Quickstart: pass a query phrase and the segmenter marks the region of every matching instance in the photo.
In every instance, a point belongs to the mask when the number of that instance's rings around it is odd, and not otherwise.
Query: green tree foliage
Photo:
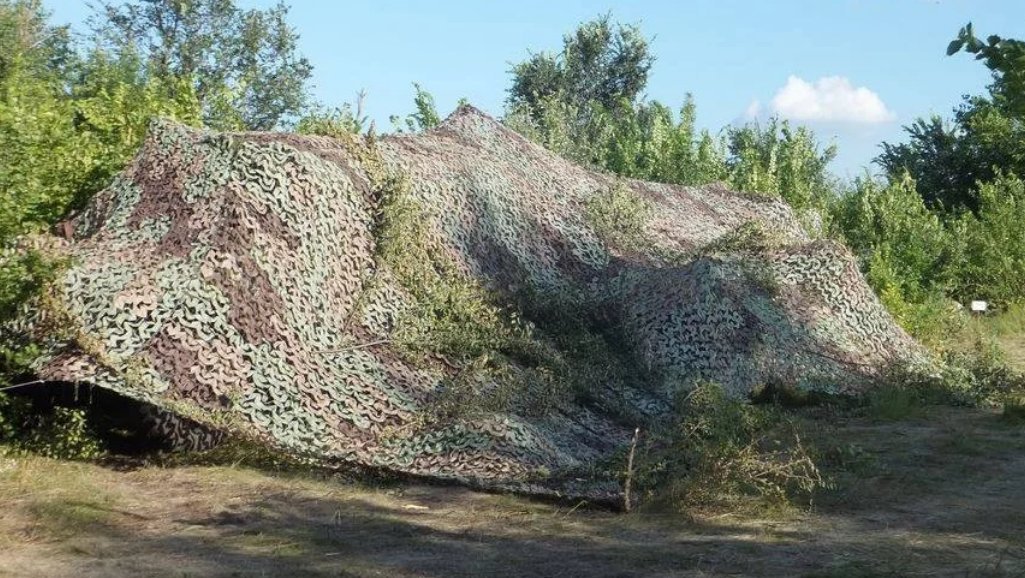
[[[47,25],[47,14],[37,0],[0,0],[0,61],[4,64],[0,84],[0,175],[0,312],[6,321],[51,280],[55,265],[36,253],[9,250],[18,235],[43,230],[57,222],[109,182],[137,150],[152,116],[164,116],[195,124],[199,119],[199,105],[189,84],[150,76],[138,56],[126,49],[114,57],[99,47],[79,55],[68,42],[66,28]],[[24,371],[24,364],[31,356],[31,344],[9,335],[0,335],[0,374],[13,377]]]
[[[993,73],[994,83],[989,87],[994,102],[1010,115],[1018,117],[1025,117],[1025,41],[1013,39],[1004,39],[997,35],[991,35],[983,42],[975,36],[971,22],[961,29],[957,36],[948,46],[947,55],[954,55],[962,50],[975,55],[976,59],[984,62]]]
[[[368,122],[368,116],[364,114],[365,92],[360,92],[357,96],[355,107],[348,103],[343,103],[340,107],[330,108],[319,106],[315,107],[300,119],[295,128],[296,132],[302,134],[328,136],[337,138],[346,135],[360,134],[366,127]]]
[[[948,338],[956,322],[947,296],[955,286],[964,253],[958,238],[937,214],[928,209],[910,177],[906,174],[900,180],[882,181],[867,177],[857,179],[848,191],[831,206],[832,228],[856,254],[867,280],[896,319],[913,334],[930,345],[938,345]]]
[[[689,95],[679,113],[675,118],[672,110],[657,101],[631,103],[624,99],[612,110],[596,102],[583,104],[587,112],[580,113],[580,106],[551,98],[544,101],[539,120],[521,109],[510,110],[505,118],[505,124],[536,142],[572,161],[610,171],[621,176],[677,184],[701,184],[726,179],[725,144],[705,131],[698,131],[695,126],[695,106]]]
[[[1025,269],[1025,183],[1019,178],[1012,175],[999,174],[993,181],[980,184],[978,189],[979,207],[976,215],[966,214],[950,226],[956,229],[963,242],[966,258],[958,275],[955,293],[967,299],[979,298],[1005,304],[1024,298],[1023,276]]]
[[[0,0],[0,150],[5,151],[0,157],[0,241],[33,226],[41,221],[45,222],[63,210],[67,195],[62,183],[72,181],[86,168],[82,158],[72,154],[59,156],[64,162],[55,164],[48,156],[56,151],[75,152],[66,143],[72,110],[69,103],[59,100],[62,78],[51,64],[57,61],[65,63],[72,57],[67,40],[67,29],[48,26],[46,13],[38,0]]]
[[[619,107],[598,118],[609,130],[597,132],[607,139],[600,146],[602,153],[598,160],[601,166],[623,176],[669,183],[698,184],[722,179],[726,176],[722,144],[705,131],[698,132],[695,127],[696,109],[692,96],[688,95],[676,119],[668,107],[656,101],[633,105],[625,98],[619,101]]]
[[[668,110],[658,103],[639,103],[639,96],[646,85],[648,72],[654,60],[649,51],[649,42],[636,27],[614,24],[608,14],[580,25],[574,33],[564,36],[562,50],[559,54],[539,53],[512,67],[513,80],[508,94],[506,124],[566,158],[584,164],[602,167],[625,176],[642,177],[651,170],[650,160],[660,144],[665,154],[670,144],[660,137],[674,124]],[[660,132],[658,145],[651,141],[642,146],[641,139],[655,136],[653,132]]]
[[[115,61],[98,49],[82,58],[69,77],[40,74],[16,56],[0,84],[0,147],[6,152],[0,160],[0,242],[14,235],[54,223],[74,207],[80,205],[110,180],[136,151],[152,116],[165,116],[193,123],[198,122],[197,104],[188,87],[147,76],[130,54],[124,53]]]
[[[727,136],[729,156],[727,160],[729,182],[735,189],[781,197],[798,210],[823,207],[834,197],[837,185],[826,168],[836,155],[836,146],[821,147],[812,132],[804,127],[792,128],[788,121],[773,118],[764,124],[752,123],[727,129]]]
[[[960,324],[952,313],[950,299],[963,303],[982,298],[1002,308],[1025,299],[1025,289],[1021,282],[1025,266],[1025,183],[1015,175],[998,173],[994,180],[977,184],[977,212],[965,211],[955,215],[930,209],[912,178],[906,174],[899,180],[892,179],[887,183],[865,178],[857,180],[851,189],[831,206],[832,226],[859,258],[867,279],[890,311],[911,332],[929,344],[941,345]]]
[[[964,49],[986,63],[995,77],[986,96],[966,97],[949,122],[937,117],[917,120],[905,128],[910,139],[900,144],[883,143],[883,154],[876,160],[885,170],[892,184],[881,192],[856,191],[837,206],[837,222],[844,235],[862,257],[870,280],[898,317],[913,318],[943,295],[963,302],[983,298],[1003,307],[1025,298],[1025,287],[1021,282],[1025,268],[1025,217],[1022,182],[1016,175],[1025,174],[1025,83],[1025,42],[992,36],[984,42],[976,38],[970,24],[962,29],[947,50],[950,56]],[[913,191],[923,200],[920,206],[910,197]]]
[[[73,59],[69,27],[65,26],[53,26],[47,23],[48,15],[42,6],[41,0],[0,0],[0,80],[4,79],[14,70],[29,70],[38,75],[60,75]]]
[[[191,81],[191,89],[200,103],[204,124],[219,129],[269,130],[298,118],[306,110],[312,65],[297,52],[298,33],[286,22],[288,7],[281,2],[266,10],[238,8],[233,0],[130,0],[123,3],[102,2],[99,14],[92,21],[94,40],[114,54],[139,52],[149,76],[175,86],[182,78]]]
[[[979,210],[978,183],[993,181],[1001,170],[1025,175],[1025,42],[991,35],[985,43],[975,37],[972,26],[967,24],[948,48],[948,56],[963,50],[973,54],[992,70],[994,79],[987,96],[968,97],[955,109],[952,123],[946,123],[939,117],[920,119],[905,127],[909,141],[897,144],[883,143],[883,154],[876,160],[889,175],[899,177],[906,170],[919,183],[919,189],[930,208],[956,213],[965,209],[973,211]]]
[[[784,199],[792,205],[814,234],[828,229],[828,207],[832,202],[838,185],[826,169],[836,153],[835,146],[821,146],[811,131],[777,119],[724,129],[718,137],[696,127],[696,106],[689,94],[677,114],[660,102],[641,100],[653,59],[649,52],[649,42],[637,27],[613,25],[607,15],[581,25],[573,34],[565,36],[560,54],[537,54],[513,67],[505,124],[569,160],[627,177],[684,185],[699,185],[722,180],[737,190]]]
[[[945,289],[950,281],[949,269],[957,260],[957,251],[947,229],[936,214],[928,210],[918,193],[914,182],[908,175],[901,180],[885,183],[866,177],[856,180],[851,191],[838,201],[834,211],[835,225],[841,230],[848,245],[861,260],[871,282],[880,294],[895,292],[903,298],[918,302],[924,300],[934,289]]]
[[[8,249],[0,249],[0,320],[10,320],[55,277],[59,268],[36,252],[16,253]],[[29,365],[39,352],[37,347],[24,335],[4,325],[0,325],[0,386],[27,379]]]
[[[414,101],[416,111],[411,115],[413,123],[409,126],[409,120],[407,120],[407,124],[411,130],[415,129],[421,131],[428,130],[439,125],[441,121],[440,117],[438,113],[433,95],[424,89],[419,84],[414,83],[415,94]]]
[[[977,211],[979,204],[977,183],[994,180],[999,170],[1025,171],[1025,121],[1009,116],[991,100],[983,97],[974,97],[966,100],[955,112],[952,124],[936,116],[927,119],[918,119],[904,128],[909,138],[908,142],[896,144],[883,143],[883,152],[877,161],[891,177],[897,178],[906,171],[919,183],[919,190],[930,209],[955,213],[962,210]]]
[[[433,95],[424,89],[417,83],[413,83],[414,91],[414,103],[415,111],[402,119],[396,115],[389,117],[397,132],[409,132],[414,133],[429,130],[439,125],[441,121]]]
[[[131,157],[136,154],[152,119],[162,117],[197,126],[201,123],[199,102],[187,80],[148,75],[137,54],[130,52],[111,55],[101,50],[94,50],[85,57],[71,85],[70,98],[75,108],[73,122],[75,130],[91,142],[92,166],[75,200],[75,207],[80,206],[96,191],[107,185],[114,174],[122,169]]]
[[[582,118],[596,109],[591,104],[597,104],[599,109],[611,110],[617,108],[624,99],[630,103],[635,103],[646,85],[649,70],[655,59],[649,52],[649,43],[636,26],[614,24],[608,14],[580,25],[575,32],[564,37],[562,50],[559,54],[541,53],[533,55],[527,60],[512,66],[513,84],[509,91],[508,103],[512,109],[524,109],[535,121],[539,121],[553,99],[571,106]]]
[[[822,147],[807,128],[793,128],[785,121],[771,120],[763,126],[755,123],[726,129],[719,138],[696,128],[696,106],[689,94],[677,114],[660,102],[640,100],[653,58],[648,52],[649,42],[636,26],[613,26],[608,15],[581,25],[574,33],[564,37],[563,50],[557,55],[542,53],[514,66],[505,122],[508,126],[570,160],[603,169],[622,176],[675,184],[698,185],[721,180],[740,190],[783,198],[802,213],[814,208],[821,217],[836,187],[826,168],[835,155],[835,147]]]

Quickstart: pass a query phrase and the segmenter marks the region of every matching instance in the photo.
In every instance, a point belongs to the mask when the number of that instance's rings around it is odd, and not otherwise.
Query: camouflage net
[[[493,487],[604,498],[620,492],[611,459],[629,442],[633,428],[668,417],[675,392],[701,378],[716,380],[738,397],[767,382],[838,393],[861,391],[890,363],[922,360],[923,352],[892,320],[861,278],[853,258],[841,245],[809,240],[785,203],[728,191],[720,186],[692,188],[625,180],[578,167],[530,143],[472,107],[462,107],[438,128],[422,135],[337,139],[268,133],[214,134],[156,121],[137,159],[71,223],[73,241],[59,244],[73,262],[55,296],[75,330],[50,337],[50,350],[36,365],[44,379],[96,384],[165,410],[163,428],[183,446],[200,447],[222,432],[245,435],[325,463],[345,462]],[[576,373],[565,345],[545,332],[545,319],[516,317],[528,297],[536,311],[572,310],[607,321],[641,380],[603,379],[601,372]],[[514,355],[500,345],[462,357],[433,346],[437,323],[420,329],[416,320],[438,307],[429,296],[456,285],[484,298],[479,314],[533,354]],[[437,412],[452,401],[482,408],[471,412]],[[414,238],[398,238],[392,220],[420,233]],[[560,383],[567,375],[584,375],[573,389]],[[397,215],[401,207],[416,209],[404,222]]]

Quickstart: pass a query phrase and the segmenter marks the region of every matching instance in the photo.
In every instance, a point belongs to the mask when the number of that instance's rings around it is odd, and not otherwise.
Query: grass
[[[1010,306],[1005,310],[995,314],[980,316],[976,316],[971,319],[971,325],[976,332],[993,338],[1005,354],[1008,362],[1019,371],[1025,371],[1025,305],[1015,304]]]
[[[30,538],[63,541],[78,536],[86,535],[98,526],[110,524],[117,514],[113,509],[123,498],[88,474],[96,468],[91,464],[61,461],[14,452],[7,452],[0,446],[0,502],[8,508],[15,508],[24,512],[28,523],[21,531]],[[12,537],[0,532],[0,543]]]
[[[117,470],[90,463],[61,461],[21,454],[0,459],[0,545],[2,552],[1,576],[279,576],[467,576],[582,575],[599,576],[691,575],[900,576],[912,575],[1018,576],[1025,571],[1025,497],[1019,487],[1025,473],[1025,428],[1009,424],[995,411],[937,406],[926,415],[899,420],[883,420],[821,406],[794,413],[812,445],[823,449],[818,462],[835,484],[815,490],[814,508],[785,513],[753,510],[691,511],[686,516],[642,510],[628,516],[575,504],[547,504],[516,496],[479,493],[458,487],[406,484],[369,485],[322,473],[257,469],[240,465],[151,465]]]
[[[866,413],[871,417],[878,420],[894,421],[923,416],[925,410],[920,393],[908,387],[881,387],[874,390],[867,395],[867,404]]]
[[[65,538],[85,533],[97,525],[105,525],[110,523],[113,517],[108,504],[94,498],[72,499],[63,498],[34,505],[30,510],[39,527],[45,529],[54,537]]]

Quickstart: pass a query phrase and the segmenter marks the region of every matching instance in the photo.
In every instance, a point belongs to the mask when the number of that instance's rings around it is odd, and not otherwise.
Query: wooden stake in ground
[[[624,485],[624,512],[630,513],[631,509],[631,490],[633,471],[633,465],[636,447],[639,438],[640,428],[635,429],[628,457]]]

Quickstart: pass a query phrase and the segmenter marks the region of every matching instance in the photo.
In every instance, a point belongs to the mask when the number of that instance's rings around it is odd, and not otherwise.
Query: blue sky
[[[878,143],[902,139],[901,125],[933,112],[947,116],[964,94],[983,92],[990,79],[987,69],[965,54],[946,58],[945,47],[964,23],[972,21],[978,34],[1025,38],[1025,2],[1018,0],[785,0],[603,1],[520,0],[516,2],[359,0],[341,1],[291,0],[290,20],[301,34],[301,51],[313,62],[317,97],[330,106],[353,100],[360,89],[367,90],[367,108],[379,127],[389,127],[388,115],[411,112],[414,80],[436,96],[441,114],[448,114],[461,96],[495,116],[502,114],[510,64],[525,59],[530,51],[559,50],[562,36],[581,22],[608,11],[619,22],[638,24],[650,38],[657,60],[650,74],[647,96],[677,107],[689,91],[696,98],[699,125],[714,131],[745,118],[778,114],[814,128],[824,141],[837,143],[841,153],[832,168],[839,175],[857,174],[878,152]],[[84,1],[45,0],[55,22],[80,25],[91,12]],[[274,2],[266,0],[237,0],[241,7],[266,7]]]

